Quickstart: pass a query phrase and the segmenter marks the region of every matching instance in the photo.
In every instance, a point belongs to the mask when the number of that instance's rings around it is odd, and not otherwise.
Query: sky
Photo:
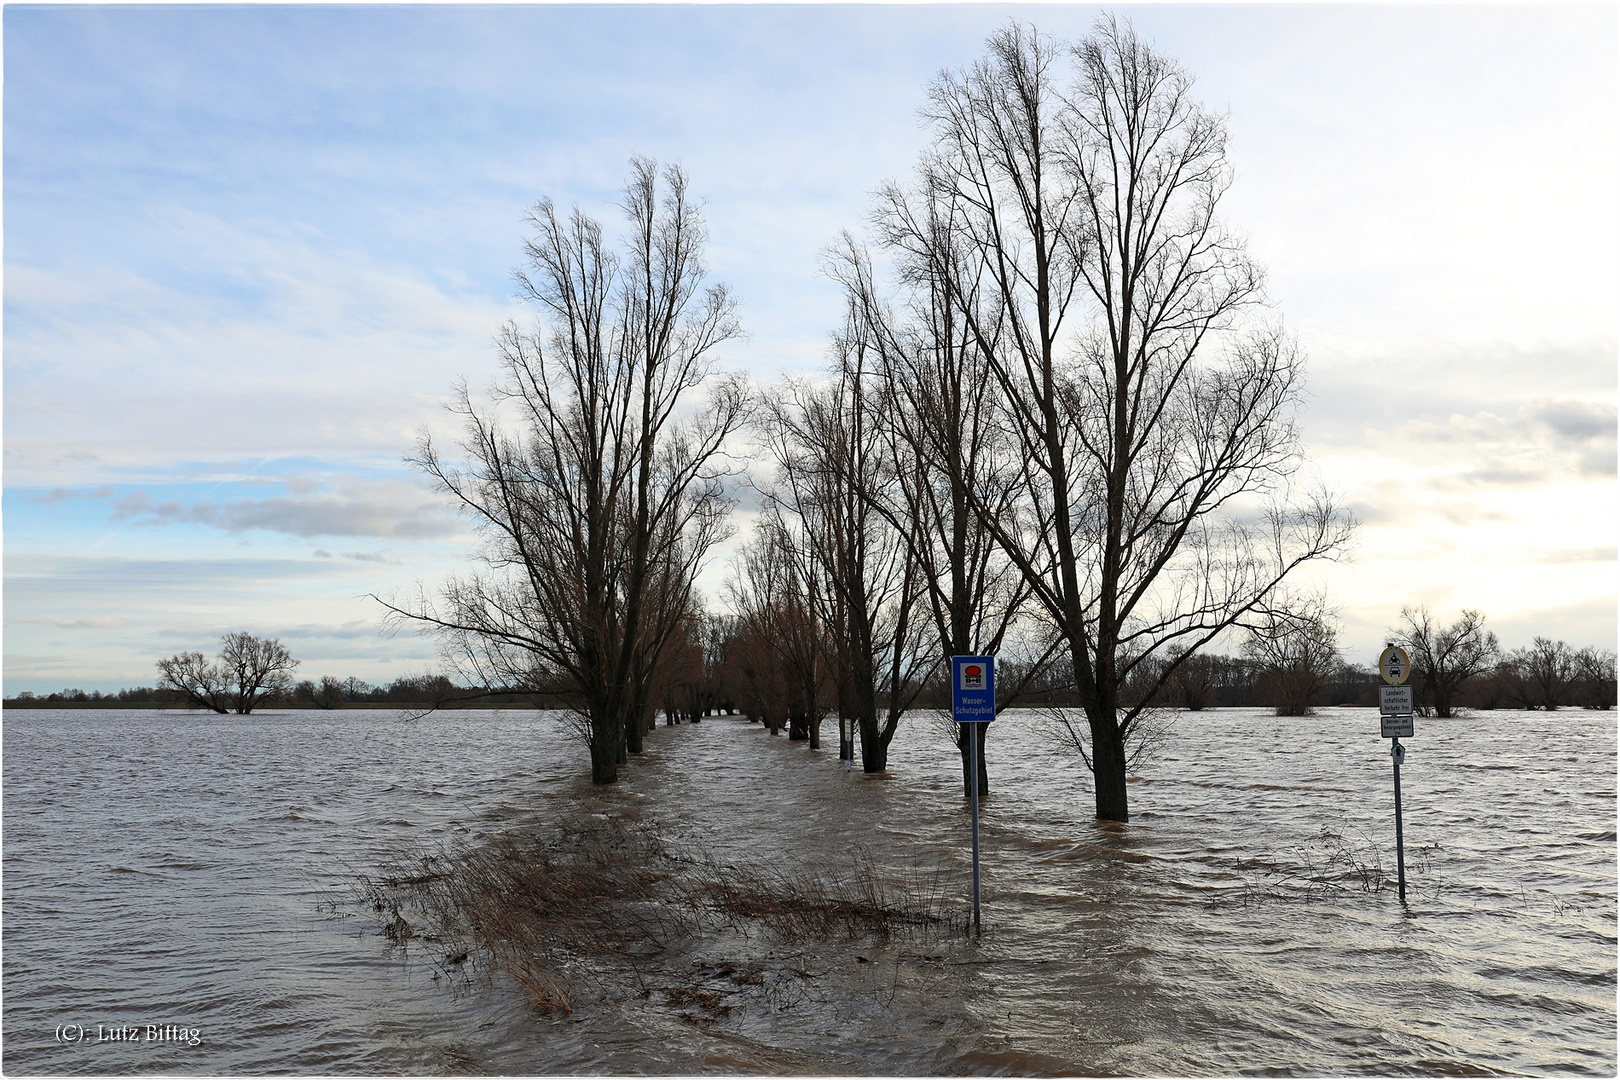
[[[617,226],[617,198],[633,154],[682,164],[705,208],[710,274],[737,294],[746,335],[721,357],[762,385],[821,368],[841,312],[819,257],[844,229],[861,230],[874,189],[911,174],[929,136],[917,116],[932,78],[978,59],[987,36],[1012,18],[1073,41],[1106,9],[1088,5],[10,6],[4,7],[4,693],[152,685],[156,660],[242,629],[279,638],[303,661],[298,674],[383,681],[438,669],[432,639],[385,631],[378,602],[469,568],[478,539],[405,459],[422,429],[452,441],[457,429],[444,407],[459,379],[481,389],[496,377],[493,337],[505,319],[531,317],[513,293],[528,208],[544,196]],[[1266,269],[1270,298],[1309,356],[1309,396],[1300,420],[1311,469],[1362,519],[1352,557],[1314,575],[1339,612],[1346,658],[1370,665],[1404,605],[1428,604],[1443,620],[1477,607],[1509,649],[1541,635],[1613,649],[1616,637],[1616,391],[1620,320],[1620,33],[1615,6],[1196,5],[1114,7],[1194,76],[1200,100],[1227,115],[1235,180],[1221,211]],[[712,596],[728,572],[723,550],[701,579]]]

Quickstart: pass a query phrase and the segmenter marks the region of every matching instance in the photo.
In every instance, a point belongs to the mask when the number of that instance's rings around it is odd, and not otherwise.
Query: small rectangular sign
[[[994,669],[994,658],[986,656],[952,656],[951,662],[952,709],[955,722],[988,722],[995,720]]]
[[[1381,738],[1409,738],[1414,737],[1414,723],[1412,714],[1405,715],[1381,715]]]
[[[1379,687],[1380,715],[1389,716],[1410,715],[1414,713],[1414,703],[1413,688],[1408,685],[1389,686]]]

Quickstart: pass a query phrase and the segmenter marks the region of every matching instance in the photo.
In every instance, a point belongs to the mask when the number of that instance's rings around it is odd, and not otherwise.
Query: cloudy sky
[[[466,564],[474,538],[402,460],[424,424],[449,435],[443,404],[457,378],[482,387],[494,376],[493,333],[510,313],[525,210],[544,194],[609,219],[631,154],[683,162],[706,205],[712,273],[737,293],[749,337],[724,357],[762,383],[820,366],[839,303],[816,258],[843,228],[857,227],[878,184],[909,174],[926,139],[916,112],[935,73],[973,62],[989,32],[1014,17],[1066,38],[1082,36],[1101,9],[1092,6],[60,7],[7,4],[4,13],[4,693],[151,684],[155,659],[241,629],[280,636],[304,662],[300,673],[385,680],[434,667],[431,641],[381,635],[373,593],[389,594]],[[1310,401],[1302,421],[1316,470],[1363,518],[1354,560],[1326,573],[1350,658],[1370,663],[1402,604],[1481,608],[1509,647],[1541,634],[1613,648],[1616,610],[1616,376],[1620,162],[1614,6],[1128,6],[1140,33],[1195,74],[1203,101],[1229,114],[1236,181],[1223,210],[1269,271],[1269,293],[1311,356]]]

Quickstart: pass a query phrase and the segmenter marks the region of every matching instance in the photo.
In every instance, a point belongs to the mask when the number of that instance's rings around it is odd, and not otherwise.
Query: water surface
[[[466,712],[410,720],[375,711],[270,713],[243,718],[154,711],[14,710],[4,720],[4,1068],[11,1073],[191,1073],[694,1072],[1224,1074],[1228,1073],[1615,1073],[1616,826],[1614,713],[1494,713],[1448,721],[1420,719],[1402,771],[1409,902],[1396,899],[1390,761],[1372,710],[1336,709],[1302,720],[1237,709],[1180,715],[1162,753],[1131,782],[1132,823],[1098,823],[1081,769],[1028,714],[1005,717],[992,728],[983,819],[984,936],[795,945],[806,991],[781,1008],[750,998],[722,1018],[689,1023],[658,994],[541,1016],[500,976],[447,980],[431,963],[404,960],[346,900],[352,879],[411,848],[599,814],[623,818],[724,858],[845,866],[862,853],[884,865],[937,867],[968,894],[967,823],[954,751],[928,716],[903,726],[886,775],[868,776],[733,718],[660,729],[617,786],[589,786],[583,749],[552,719],[529,712]],[[712,941],[691,957],[695,969],[727,961]]]

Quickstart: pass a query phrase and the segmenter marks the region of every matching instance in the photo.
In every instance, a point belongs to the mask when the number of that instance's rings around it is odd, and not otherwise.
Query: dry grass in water
[[[692,897],[732,927],[748,932],[752,924],[763,924],[782,939],[877,936],[884,937],[900,931],[943,926],[950,921],[943,914],[944,901],[939,872],[908,875],[897,883],[889,880],[864,852],[847,871],[826,875],[802,867],[707,865],[692,883]]]
[[[644,826],[593,818],[581,830],[516,833],[420,855],[358,882],[359,899],[381,919],[380,933],[402,948],[425,952],[440,974],[464,976],[469,965],[481,964],[512,976],[540,1011],[572,1011],[584,992],[613,984],[651,995],[647,980],[665,975],[658,960],[675,945],[688,944],[709,930],[769,934],[775,942],[872,937],[953,927],[962,921],[945,916],[939,873],[911,873],[892,880],[869,858],[859,855],[851,867],[830,874],[783,866],[723,864],[679,851]],[[711,1019],[730,1010],[705,997],[709,990],[678,987],[664,993],[670,1006],[696,1006]],[[765,981],[757,973],[730,981],[748,987]]]
[[[1243,902],[1354,893],[1379,894],[1394,886],[1394,866],[1384,866],[1382,846],[1364,830],[1343,826],[1342,833],[1324,825],[1314,843],[1298,845],[1290,849],[1239,861],[1234,868],[1245,877]],[[1407,853],[1408,878],[1431,875],[1438,844],[1409,846]],[[1427,882],[1430,893],[1439,887],[1437,879]],[[1417,883],[1409,879],[1409,889],[1416,889]]]

